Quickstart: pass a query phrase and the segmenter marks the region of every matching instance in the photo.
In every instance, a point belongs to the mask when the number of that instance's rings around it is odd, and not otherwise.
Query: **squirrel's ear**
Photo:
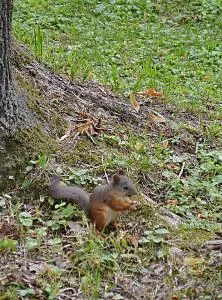
[[[113,181],[114,183],[118,183],[120,180],[120,178],[118,174],[114,174],[113,177]]]
[[[121,175],[125,175],[125,171],[124,170],[120,168],[118,171],[118,174]]]

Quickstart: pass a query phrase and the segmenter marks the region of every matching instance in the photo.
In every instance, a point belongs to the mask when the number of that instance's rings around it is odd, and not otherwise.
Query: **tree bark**
[[[11,63],[11,28],[12,6],[12,0],[1,0],[0,3],[0,136],[1,138],[8,135],[16,129],[18,125],[18,99],[15,88],[12,76]]]
[[[13,136],[21,126],[30,126],[32,119],[26,106],[26,96],[21,92],[19,87],[13,77],[12,71],[13,72],[11,60],[11,26],[12,14],[13,0],[0,0],[0,167],[0,191],[5,187],[8,181],[8,177],[12,168],[16,170],[17,162],[19,159],[17,156],[17,146],[19,150],[19,146],[18,141],[14,149],[10,149],[13,141]]]

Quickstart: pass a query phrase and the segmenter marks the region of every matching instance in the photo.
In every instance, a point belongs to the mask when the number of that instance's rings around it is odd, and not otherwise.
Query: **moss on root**
[[[75,146],[67,151],[64,148],[62,156],[65,161],[70,164],[78,164],[81,162],[85,164],[91,164],[94,166],[100,164],[101,164],[101,155],[95,149],[95,145],[88,139],[82,136],[78,139],[78,140]]]
[[[44,132],[44,128],[40,125],[35,126],[37,127],[23,129],[14,137],[15,141],[20,142],[22,143],[23,151],[27,152],[26,153],[26,157],[33,158],[33,155],[42,153],[43,154],[49,155],[58,151],[62,148],[61,147],[57,140],[46,133]]]
[[[16,71],[16,81],[25,94],[27,99],[27,106],[32,112],[36,119],[40,122],[52,132],[54,133],[61,132],[66,125],[66,123],[63,118],[59,111],[58,102],[56,106],[53,99],[46,99],[45,96],[40,89],[38,89],[34,86],[32,81],[27,79],[20,73]]]
[[[209,240],[213,239],[215,235],[212,233],[208,231],[200,229],[195,228],[191,229],[192,228],[186,229],[182,226],[181,227],[178,233],[177,231],[177,236],[181,237],[180,238],[180,244],[182,248],[187,249],[195,249],[200,247],[208,240]]]

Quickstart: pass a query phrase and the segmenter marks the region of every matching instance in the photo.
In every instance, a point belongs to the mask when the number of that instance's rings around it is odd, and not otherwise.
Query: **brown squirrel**
[[[121,212],[132,209],[135,209],[135,202],[131,201],[129,198],[137,193],[136,189],[132,182],[128,177],[124,175],[124,173],[121,169],[118,174],[113,175],[112,179],[109,183],[105,185],[101,185],[95,188],[90,196],[81,188],[77,186],[69,186],[62,182],[61,182],[59,177],[55,175],[52,178],[49,184],[49,193],[53,198],[58,199],[63,199],[68,201],[74,203],[78,204],[86,213],[99,231],[101,231],[110,224],[112,224],[121,213]]]

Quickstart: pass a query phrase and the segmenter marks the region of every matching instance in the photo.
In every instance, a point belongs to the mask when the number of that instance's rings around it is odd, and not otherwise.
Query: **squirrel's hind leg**
[[[111,220],[110,214],[107,208],[107,207],[103,206],[105,207],[97,209],[94,208],[89,214],[92,221],[95,225],[97,230],[101,231],[106,227],[108,226]]]

